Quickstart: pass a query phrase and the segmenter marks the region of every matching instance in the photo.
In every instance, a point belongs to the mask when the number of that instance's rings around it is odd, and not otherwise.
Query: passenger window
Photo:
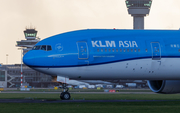
[[[133,52],[133,49],[131,49],[131,52]]]
[[[148,52],[147,48],[145,51]]]
[[[118,49],[116,49],[116,52],[118,52]]]
[[[129,49],[127,49],[127,52],[129,52]]]
[[[140,49],[138,49],[138,52],[140,52]]]
[[[122,49],[120,49],[120,52],[122,52]]]
[[[179,51],[180,53],[180,48]]]
[[[99,49],[97,49],[97,52],[99,52]]]
[[[52,49],[50,45],[47,46],[47,51],[51,51]]]
[[[136,48],[134,51],[137,52]]]
[[[101,52],[103,52],[103,49],[101,49]]]
[[[109,49],[109,52],[111,52],[111,49]]]
[[[107,49],[105,49],[105,52],[107,52]]]
[[[39,50],[40,48],[40,46],[35,46],[31,49],[34,50]]]
[[[46,52],[46,45],[42,45],[41,48],[41,50],[45,50]]]
[[[112,53],[113,52],[116,50],[112,49]]]
[[[125,52],[126,52],[125,48],[124,51]]]

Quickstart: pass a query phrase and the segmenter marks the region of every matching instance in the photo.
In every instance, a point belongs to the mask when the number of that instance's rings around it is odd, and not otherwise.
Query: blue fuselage
[[[163,58],[172,58],[176,57],[179,58],[180,54],[180,31],[158,30],[159,31],[151,30],[79,30],[81,31],[76,31],[57,35],[43,40],[39,42],[36,46],[38,45],[42,46],[43,45],[52,45],[52,51],[47,51],[39,49],[37,50],[32,50],[24,56],[24,63],[29,66],[36,67],[49,67],[47,68],[56,67],[69,67],[91,65],[97,65],[106,63],[110,63],[129,60],[140,59],[153,58],[151,59],[157,60]],[[25,59],[28,57],[28,61]]]

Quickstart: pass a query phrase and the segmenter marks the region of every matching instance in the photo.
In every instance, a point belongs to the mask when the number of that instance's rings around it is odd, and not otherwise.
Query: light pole
[[[22,62],[22,52],[23,48],[18,48],[18,50],[21,50],[21,87],[22,89],[23,81],[23,75]]]
[[[6,54],[6,64],[8,64],[8,54]]]

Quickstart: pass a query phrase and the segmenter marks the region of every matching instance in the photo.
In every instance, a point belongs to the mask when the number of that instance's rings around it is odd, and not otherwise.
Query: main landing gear
[[[65,85],[67,84],[62,84],[63,88],[63,92],[60,94],[60,98],[63,100],[69,100],[71,97],[70,93],[68,92],[69,88]]]

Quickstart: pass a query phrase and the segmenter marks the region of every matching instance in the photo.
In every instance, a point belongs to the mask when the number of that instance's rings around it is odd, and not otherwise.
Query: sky
[[[114,29],[112,28],[121,29],[133,29],[133,18],[128,14],[127,9],[125,4],[125,0],[0,0],[0,63],[7,64],[17,64],[21,63],[21,52],[16,46],[16,41],[25,39],[23,32],[25,28],[31,26],[35,27],[38,32],[37,36],[38,36],[42,39],[58,34],[69,31],[77,30],[82,29]],[[151,10],[149,16],[145,17],[145,29],[174,29],[176,30],[180,28],[180,0],[153,0]]]

